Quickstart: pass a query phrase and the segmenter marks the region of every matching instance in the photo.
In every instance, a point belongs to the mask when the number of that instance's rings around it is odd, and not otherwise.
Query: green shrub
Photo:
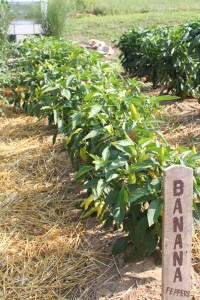
[[[48,1],[45,8],[44,4],[44,9],[41,11],[36,12],[36,16],[37,16],[39,22],[41,23],[42,27],[43,34],[47,36],[53,36],[60,37],[64,35],[66,24],[66,19],[67,17],[74,9],[73,5],[67,0],[48,0]]]
[[[131,74],[140,78],[145,77],[152,82],[154,87],[162,84],[164,87],[162,92],[172,93],[181,97],[184,98],[188,95],[194,95],[198,94],[198,89],[200,81],[199,54],[199,36],[200,20],[180,26],[177,30],[169,27],[160,28],[140,29],[134,28],[132,31],[124,33],[121,37],[118,46],[121,51],[121,62],[126,71]]]
[[[8,29],[10,24],[13,17],[13,15],[11,11],[9,6],[8,1],[4,0],[0,0],[0,43],[1,51],[3,51],[7,43],[8,35]]]
[[[10,24],[13,17],[13,14],[12,14],[9,6],[7,1],[5,0],[0,0],[0,94],[2,90],[2,87],[8,84],[9,84],[10,77],[9,72],[7,65],[7,56],[9,55],[9,51],[10,45],[8,41],[8,29]]]
[[[48,116],[57,126],[58,131],[66,135],[66,144],[72,163],[77,170],[75,180],[80,181],[88,191],[88,198],[83,201],[81,205],[86,211],[84,218],[95,213],[106,228],[122,229],[125,235],[117,240],[113,247],[113,254],[126,252],[126,259],[136,259],[153,252],[160,243],[162,238],[162,217],[163,203],[162,178],[164,169],[173,164],[187,165],[194,169],[194,191],[195,199],[200,197],[199,178],[200,169],[199,167],[200,155],[195,153],[195,147],[191,150],[184,147],[174,148],[170,147],[165,138],[159,130],[161,108],[158,101],[175,99],[171,96],[149,97],[140,93],[139,86],[143,84],[133,79],[128,81],[121,78],[113,67],[106,62],[101,61],[101,55],[80,48],[61,39],[40,37],[28,40],[18,46],[18,59],[13,62],[11,66],[18,72],[12,84],[16,96],[12,100],[17,107],[22,106],[27,112],[35,115],[39,118]],[[193,201],[196,221],[200,218],[200,204]],[[18,86],[23,87],[19,93]]]

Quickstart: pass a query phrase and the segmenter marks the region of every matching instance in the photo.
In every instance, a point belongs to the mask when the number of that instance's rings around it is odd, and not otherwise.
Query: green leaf
[[[95,116],[96,115],[101,111],[102,107],[101,105],[94,105],[91,110],[89,116],[89,118],[91,118]]]
[[[154,187],[158,189],[158,187],[161,187],[162,178],[160,177],[155,177],[157,178],[153,178],[150,182],[150,184],[153,188]]]
[[[92,179],[88,181],[85,183],[84,184],[84,188],[90,188],[96,186],[98,182],[98,178],[92,178]]]
[[[145,244],[141,242],[136,245],[133,240],[133,242],[134,244],[129,246],[127,249],[126,253],[125,254],[125,263],[133,262],[133,261],[142,259],[147,253],[146,249],[144,245]]]
[[[49,86],[45,88],[45,85],[43,88],[43,93],[46,93],[51,91],[58,90],[58,87],[56,86],[57,87],[53,86],[55,87]]]
[[[136,188],[135,190],[130,193],[128,199],[129,203],[131,203],[135,202],[139,200],[141,200],[141,202],[145,202],[144,201],[145,198],[145,201],[150,200],[152,196],[149,192],[148,190],[141,188]]]
[[[200,198],[200,188],[195,179],[193,182],[194,193]]]
[[[119,177],[119,174],[115,173],[112,172],[114,171],[110,171],[108,172],[107,172],[105,176],[106,176],[106,181],[108,182]]]
[[[92,93],[88,93],[85,97],[84,100],[87,101],[91,101],[89,100],[93,99],[95,93],[94,92],[90,92]]]
[[[59,132],[62,133],[64,128],[65,122],[64,124],[64,120],[59,118],[58,120],[58,124],[57,124]]]
[[[112,248],[112,254],[115,255],[121,254],[125,252],[127,247],[128,242],[128,238],[126,237],[121,237],[117,239],[114,244]]]
[[[84,166],[80,168],[76,174],[74,178],[74,180],[76,180],[84,175],[84,174],[89,172],[90,171],[94,169],[94,167],[92,166]]]
[[[152,253],[156,248],[158,243],[156,235],[154,231],[155,230],[150,230],[152,231],[147,231],[145,234],[143,241],[144,244],[148,253]]]
[[[100,197],[106,186],[106,181],[102,179],[101,178],[98,182],[96,190],[97,190],[97,197]]]
[[[156,177],[158,178],[154,178],[150,181],[149,186],[150,188],[156,190],[160,190],[161,188],[161,181],[162,181],[161,177]]]
[[[193,212],[193,218],[196,223],[200,226],[200,203],[194,203],[194,208],[195,210]]]
[[[66,87],[68,87],[71,83],[75,77],[75,75],[71,75],[67,78],[66,83]]]
[[[108,160],[110,155],[109,146],[105,148],[102,153],[102,157],[104,161],[107,161]]]
[[[162,95],[164,96],[160,96],[156,97],[156,100],[157,102],[162,101],[168,101],[177,100],[181,98],[177,96],[166,95]]]
[[[162,227],[161,223],[157,222],[154,226],[155,233],[160,237],[162,237]]]
[[[149,227],[156,223],[158,218],[160,215],[162,208],[162,201],[161,203],[160,199],[155,199],[157,200],[153,200],[150,204],[149,208],[148,209],[147,215]]]
[[[133,141],[130,139],[125,139],[127,140],[123,140],[111,143],[114,146],[121,151],[125,153],[127,153],[131,155],[136,155],[137,153],[135,149],[135,145]]]
[[[84,137],[83,140],[91,139],[92,138],[96,137],[101,134],[102,134],[102,130],[98,129],[100,130],[93,130]]]
[[[124,188],[126,187],[122,187],[119,194],[119,202],[122,204],[126,203],[124,204],[126,204],[128,200],[128,193],[126,189]]]
[[[62,89],[61,92],[61,96],[65,97],[68,101],[69,100],[71,99],[71,95],[70,91],[66,89]]]
[[[58,121],[59,115],[57,110],[53,110],[54,118],[54,123],[57,124],[58,124]]]
[[[141,145],[142,148],[144,148],[148,145],[152,143],[152,140],[149,138],[142,138],[144,139],[140,139],[138,142],[140,146]]]
[[[53,109],[53,107],[49,106],[45,106],[41,107],[41,110],[47,110],[48,111]]]
[[[200,227],[200,218],[197,212],[195,211],[193,211],[193,218],[196,224]]]
[[[153,165],[148,162],[143,162],[141,163],[136,163],[131,166],[130,171],[132,173],[134,173],[142,171],[148,169],[153,169]]]
[[[134,142],[130,139],[124,139],[126,140],[115,141],[117,142],[112,142],[112,146],[113,145],[116,147],[120,146],[121,147],[131,146],[135,146]]]
[[[119,228],[122,223],[125,216],[125,207],[124,207],[118,203],[117,203],[112,211],[113,217],[116,224],[118,228]]]
[[[196,153],[198,154],[195,154],[191,156],[190,156],[188,160],[191,161],[193,161],[200,160],[200,153]]]
[[[107,195],[107,198],[106,196],[105,206],[112,205],[112,204],[117,202],[119,195],[119,191],[113,190]]]
[[[81,118],[82,114],[83,113],[79,112],[72,115],[72,129],[75,129],[80,122],[81,122]]]
[[[119,194],[118,201],[115,206],[113,210],[113,215],[116,225],[119,227],[122,223],[124,219],[126,212],[126,206],[128,198],[128,194],[125,188],[123,187],[122,187]]]
[[[168,143],[166,138],[162,132],[158,131],[156,131],[157,134],[162,140],[167,146],[168,144]]]
[[[114,170],[124,166],[127,164],[127,160],[123,158],[119,158],[115,160],[110,164],[109,168],[108,166],[108,171]]]
[[[96,160],[95,165],[95,169],[96,171],[105,166],[106,164],[107,163],[102,160],[98,160],[100,159]]]
[[[197,167],[195,171],[196,176],[197,175],[200,174],[200,167]]]
[[[58,134],[58,130],[56,130],[53,136],[52,142],[53,140],[53,146],[56,142],[56,139]]]
[[[148,224],[147,216],[146,215],[140,219],[135,226],[135,233],[137,236],[138,237],[141,239],[141,237],[143,237],[148,227],[149,227]]]
[[[103,225],[104,228],[107,229],[114,227],[113,226],[113,220],[114,222],[113,216],[106,216],[106,212],[103,216],[102,221],[105,220],[105,223]]]
[[[142,215],[141,208],[141,204],[135,204],[134,202],[130,204],[130,211],[133,221],[134,227],[136,223],[137,225],[138,219],[139,218],[141,218],[141,213]]]
[[[181,160],[182,159],[186,159],[185,158],[190,155],[191,151],[191,150],[187,151],[186,151],[180,155]]]

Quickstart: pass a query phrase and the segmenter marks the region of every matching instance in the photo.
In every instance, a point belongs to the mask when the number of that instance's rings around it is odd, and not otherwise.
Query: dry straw
[[[95,279],[106,269],[105,265],[112,261],[102,257],[90,249],[89,245],[85,241],[85,236],[74,206],[79,201],[77,188],[72,182],[70,165],[65,150],[62,145],[53,146],[49,130],[43,121],[36,123],[36,119],[15,112],[10,108],[2,107],[6,117],[1,118],[0,129],[0,256],[0,299],[12,300],[49,299],[88,299],[95,286]]]

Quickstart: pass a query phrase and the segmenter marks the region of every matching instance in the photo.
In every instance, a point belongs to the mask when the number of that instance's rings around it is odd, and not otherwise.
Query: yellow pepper
[[[132,116],[134,120],[139,120],[140,118],[139,114],[136,109],[134,105],[134,104],[131,103],[130,106],[131,116]]]

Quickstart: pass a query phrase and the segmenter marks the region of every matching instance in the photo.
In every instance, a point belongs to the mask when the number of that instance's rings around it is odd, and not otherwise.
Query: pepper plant
[[[195,148],[189,149],[184,147],[174,148],[170,147],[159,128],[161,120],[158,115],[162,115],[159,101],[175,99],[171,96],[150,97],[140,93],[140,85],[145,85],[134,79],[123,79],[109,63],[102,61],[101,55],[82,49],[64,40],[60,39],[40,37],[28,40],[18,46],[17,59],[12,61],[10,68],[17,70],[17,76],[13,78],[12,87],[14,94],[10,101],[18,107],[22,106],[26,111],[40,118],[48,117],[50,121],[57,125],[57,132],[63,133],[66,138],[66,145],[73,165],[77,171],[74,179],[81,182],[88,192],[88,196],[80,205],[85,211],[84,218],[96,214],[98,219],[108,228],[121,229],[125,234],[117,240],[113,247],[113,253],[126,252],[126,259],[136,259],[153,252],[160,244],[162,237],[162,212],[163,208],[162,185],[163,169],[172,164],[180,164],[189,166],[194,169],[194,219],[198,224],[200,217],[200,203],[199,174],[200,155],[196,153]]]
[[[140,78],[144,77],[153,83],[153,87],[160,85],[164,87],[161,93],[170,93],[184,98],[189,95],[200,97],[199,96],[200,65],[199,58],[199,49],[200,34],[199,30],[200,26],[200,18],[199,20],[184,24],[175,29],[171,27],[154,27],[145,29],[135,28],[128,32],[125,32],[121,37],[118,46],[121,51],[121,62],[126,71],[131,74]]]

